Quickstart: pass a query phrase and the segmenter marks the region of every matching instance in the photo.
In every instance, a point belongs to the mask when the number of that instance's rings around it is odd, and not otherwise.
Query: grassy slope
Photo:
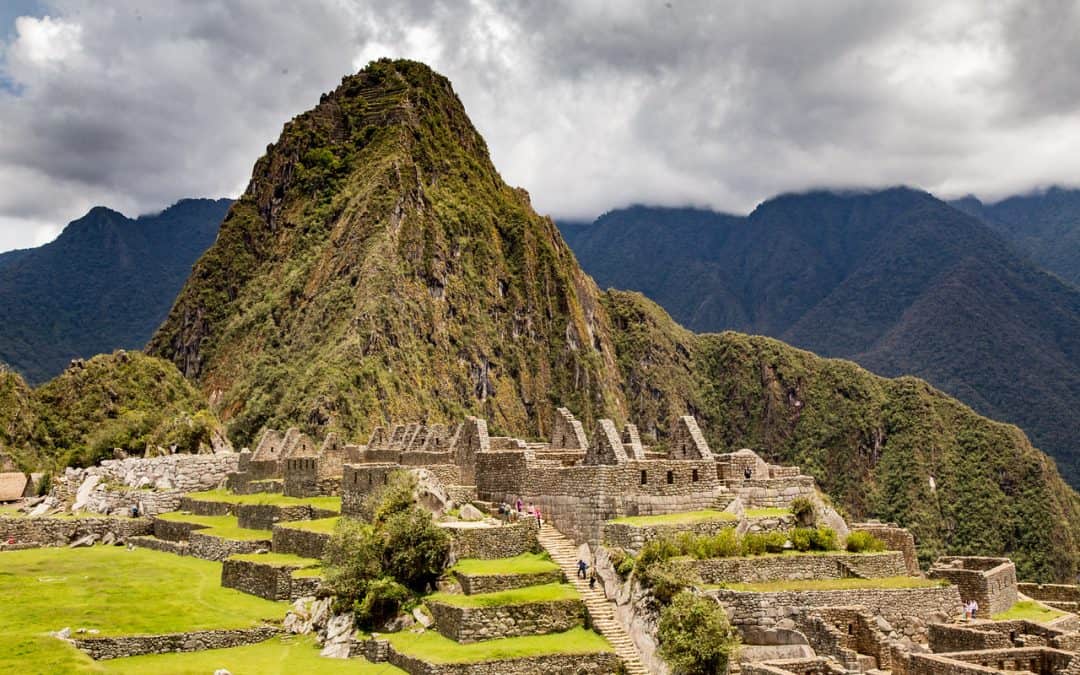
[[[66,627],[100,629],[104,635],[149,634],[208,628],[239,628],[258,624],[262,620],[280,621],[287,606],[219,586],[221,564],[142,549],[131,551],[115,547],[97,547],[89,549],[40,549],[2,553],[0,570],[0,597],[5,598],[5,611],[0,614],[0,672],[70,672],[88,668],[92,664],[86,656],[44,634]]]
[[[580,597],[574,587],[568,584],[553,583],[537,585],[497,592],[467,595],[441,592],[427,596],[425,600],[440,602],[461,607],[470,607],[475,608],[534,603],[576,599]]]
[[[464,574],[482,576],[489,575],[512,574],[524,575],[544,573],[559,570],[558,565],[552,561],[547,554],[524,553],[514,557],[484,560],[468,558],[459,560],[450,570]]]
[[[696,336],[678,327],[661,309],[637,293],[609,292],[606,302],[615,322],[630,328],[618,336],[619,359],[628,383],[627,397],[635,418],[645,427],[660,426],[672,410],[689,409],[700,417],[704,431],[715,448],[756,448],[774,462],[799,465],[856,519],[872,516],[899,522],[913,530],[924,561],[945,552],[1008,554],[1016,560],[1022,579],[1074,579],[1080,539],[1080,499],[1061,479],[1052,461],[1032,446],[1017,428],[985,419],[962,404],[914,378],[884,379],[846,361],[824,359],[768,338],[729,333]]]
[[[234,516],[212,516],[198,515],[180,512],[163,513],[157,517],[167,521],[187,523],[205,526],[205,528],[197,530],[199,533],[237,541],[271,540],[272,536],[271,531],[240,528],[238,524],[238,519]]]
[[[236,675],[255,673],[261,675],[291,675],[298,673],[317,675],[339,674],[344,675],[404,675],[404,671],[386,663],[373,664],[363,659],[342,660],[319,657],[319,648],[310,636],[296,637],[273,638],[257,645],[190,653],[153,655],[105,661],[99,664],[103,672],[127,675],[141,675],[145,673],[168,673],[172,675],[205,675],[223,667]]]
[[[194,493],[190,493],[186,496],[194,500],[216,502],[225,502],[233,504],[247,504],[289,506],[305,505],[324,510],[341,512],[341,496],[304,497],[306,498],[291,497],[278,493],[233,494],[223,489]]]
[[[1045,623],[1053,620],[1065,615],[1066,613],[1046,606],[1034,601],[1020,601],[1014,604],[1009,610],[993,615],[993,620],[1014,620],[1021,619],[1041,623]]]

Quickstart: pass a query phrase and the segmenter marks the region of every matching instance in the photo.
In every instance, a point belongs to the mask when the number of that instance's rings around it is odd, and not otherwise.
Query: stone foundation
[[[463,527],[443,526],[450,535],[452,544],[452,554],[455,559],[469,558],[490,559],[513,557],[523,553],[539,551],[540,547],[536,537],[536,526],[534,520],[526,519],[519,522],[488,527]]]
[[[221,577],[221,586],[238,590],[255,596],[274,601],[289,600],[301,597],[311,583],[310,578],[304,578],[294,591],[294,580],[291,573],[301,567],[295,566],[279,566],[243,560],[232,560],[226,559],[223,563]]]
[[[673,561],[669,564],[684,568],[696,574],[705,584],[719,584],[727,582],[741,582],[748,583],[787,580],[837,579],[844,578],[881,578],[906,576],[906,567],[902,552],[891,551],[877,554],[821,554],[762,556],[681,561]]]
[[[458,572],[453,572],[463,591],[467,595],[496,592],[552,583],[558,583],[564,581],[563,574],[559,569],[548,572],[533,574],[513,574],[469,575]]]
[[[476,608],[470,607],[460,607],[446,603],[429,601],[427,605],[434,619],[436,628],[443,636],[461,643],[468,643],[507,637],[534,635],[562,632],[583,624],[584,618],[584,608],[580,600],[566,600]]]
[[[205,535],[195,531],[190,536],[188,552],[193,557],[214,561],[223,561],[230,556],[237,554],[254,553],[260,550],[270,551],[272,544],[271,540],[232,540],[209,535]]]
[[[325,548],[332,535],[279,525],[275,525],[273,529],[273,551],[277,553],[286,553],[308,558],[321,559]]]
[[[152,534],[153,528],[151,520],[147,518],[109,517],[61,518],[45,517],[18,517],[0,516],[0,541],[7,541],[13,538],[16,545],[26,547],[65,546],[72,542],[92,534],[101,538],[110,532],[119,542],[129,537]]]

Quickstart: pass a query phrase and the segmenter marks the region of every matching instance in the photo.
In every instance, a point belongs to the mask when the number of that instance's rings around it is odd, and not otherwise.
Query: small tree
[[[412,505],[404,510],[393,513],[379,526],[383,539],[383,560],[385,572],[405,586],[417,592],[421,592],[434,584],[442,573],[450,550],[450,539],[446,531],[435,524],[431,513],[419,506]]]
[[[680,675],[711,675],[726,672],[729,660],[739,645],[738,634],[730,625],[724,610],[719,603],[709,598],[696,595],[689,591],[682,591],[673,598],[671,604],[662,609],[658,626],[659,652],[674,672]]]

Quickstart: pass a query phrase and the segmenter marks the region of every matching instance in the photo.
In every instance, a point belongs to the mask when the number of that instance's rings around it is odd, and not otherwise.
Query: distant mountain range
[[[986,206],[970,198],[956,208],[920,191],[899,188],[867,193],[816,192],[771,198],[746,218],[701,210],[636,207],[609,212],[591,224],[561,223],[561,230],[585,270],[602,286],[638,290],[660,303],[676,320],[697,331],[735,330],[772,336],[823,355],[848,358],[883,375],[914,374],[951,393],[987,416],[1015,423],[1028,431],[1036,444],[1056,458],[1063,474],[1076,486],[1080,480],[1080,290],[1065,281],[1077,268],[1075,221],[1066,216],[1080,200],[1076,193],[1054,190],[1041,197],[1021,197]],[[1055,264],[1055,277],[1020,253],[1021,247],[1033,257]],[[1000,233],[1010,232],[1011,244]]]
[[[39,383],[60,373],[72,358],[86,357],[120,348],[141,349],[165,317],[197,258],[213,243],[220,224],[232,202],[227,199],[187,199],[158,214],[133,219],[101,206],[69,224],[55,241],[38,248],[0,253],[0,360],[18,371],[31,383]]]
[[[953,206],[979,217],[992,228],[1039,264],[1074,285],[1080,286],[1080,190],[1070,190],[1054,187],[1043,193],[1011,197],[995,203],[985,204],[972,196],[951,202]]]

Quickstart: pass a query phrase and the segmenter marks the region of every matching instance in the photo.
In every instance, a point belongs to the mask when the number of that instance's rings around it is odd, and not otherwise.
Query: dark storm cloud
[[[530,189],[538,209],[560,216],[586,217],[625,203],[695,204],[740,211],[777,192],[817,186],[857,187],[909,183],[946,195],[972,191],[992,197],[1051,183],[1072,183],[1080,172],[1080,83],[1070,70],[1080,59],[1079,2],[666,2],[401,0],[397,2],[224,0],[166,4],[116,0],[104,8],[88,0],[53,0],[13,25],[3,51],[0,100],[0,249],[39,242],[95,202],[133,213],[154,210],[184,196],[235,194],[243,188],[253,162],[289,118],[311,106],[344,75],[383,55],[423,59],[451,78],[507,180]]]

